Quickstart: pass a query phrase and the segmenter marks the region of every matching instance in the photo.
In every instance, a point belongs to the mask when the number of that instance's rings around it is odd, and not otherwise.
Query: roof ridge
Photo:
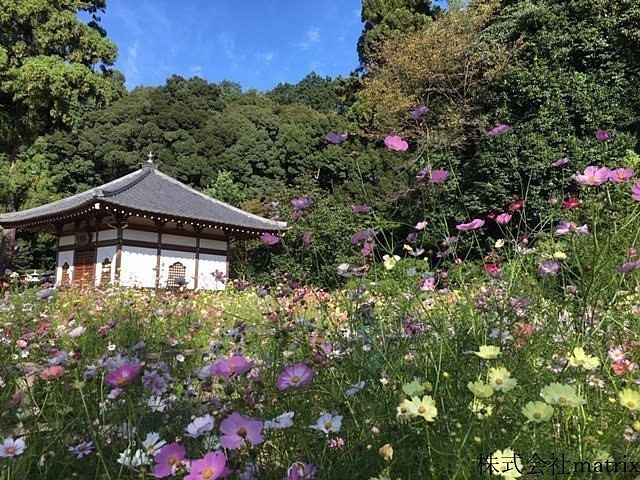
[[[177,180],[155,168],[154,173],[175,184],[210,201],[230,209],[234,211],[258,220],[268,222],[281,229],[287,229],[287,223],[268,219],[260,216],[243,210],[209,196],[198,190]]]
[[[151,168],[144,167],[125,176],[108,183],[112,183],[125,178],[130,175],[132,175],[128,182],[113,189],[109,189],[105,190],[103,186],[92,189],[96,192],[93,193],[99,192],[98,196],[103,197],[107,197],[114,196],[123,192],[136,185],[150,174],[152,170]]]

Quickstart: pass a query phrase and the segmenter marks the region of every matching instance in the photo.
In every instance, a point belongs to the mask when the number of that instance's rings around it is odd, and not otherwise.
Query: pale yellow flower
[[[410,410],[409,405],[409,400],[405,399],[398,405],[397,410],[396,417],[399,421],[403,421],[408,420],[414,417]]]
[[[569,385],[557,383],[552,383],[541,390],[541,395],[546,402],[552,405],[557,405],[571,407],[576,407],[585,404],[586,400],[580,395],[578,395],[573,387]]]
[[[498,391],[507,392],[513,389],[517,385],[517,381],[515,378],[511,378],[511,374],[506,368],[502,367],[494,368],[493,367],[489,369],[489,383],[494,390]]]
[[[390,462],[393,458],[393,452],[394,454],[393,447],[389,444],[388,443],[379,448],[378,454],[386,461]]]
[[[403,392],[410,397],[422,395],[425,391],[423,383],[418,380],[414,378],[411,382],[405,383],[402,387]]]
[[[515,453],[512,449],[508,448],[503,450],[498,450],[493,453],[491,460],[492,467],[496,468],[492,471],[493,475],[499,476],[503,478],[512,480],[522,476],[523,466],[520,456]]]
[[[389,270],[393,269],[398,261],[401,259],[398,255],[391,256],[387,255],[383,255],[383,263],[385,268]]]
[[[491,385],[485,383],[479,380],[475,382],[469,382],[467,386],[474,395],[479,398],[487,398],[492,396],[494,391]]]
[[[493,408],[491,404],[486,404],[481,400],[477,398],[473,398],[475,399],[470,403],[469,407],[471,411],[475,414],[478,419],[483,420],[490,417],[493,412]]]
[[[632,411],[636,411],[640,410],[640,393],[629,388],[626,388],[619,392],[619,400],[621,405],[627,408]]]
[[[437,409],[435,405],[435,402],[431,396],[427,395],[422,397],[412,397],[407,405],[412,416],[416,417],[417,416],[423,417],[425,420],[430,422],[434,420],[437,415]]]
[[[550,420],[554,412],[553,407],[544,402],[538,401],[531,401],[526,404],[522,409],[522,413],[526,418],[535,423],[539,423]]]
[[[556,251],[553,256],[554,256],[555,259],[560,260],[565,260],[567,257],[566,253],[565,253],[561,251]]]
[[[600,364],[600,360],[596,357],[586,354],[583,348],[579,347],[575,347],[572,354],[568,359],[571,366],[577,367],[581,367],[587,370],[593,370],[597,368]]]
[[[479,351],[474,353],[479,357],[486,360],[493,359],[497,358],[501,353],[500,347],[487,345],[483,345],[479,347]]]
[[[500,239],[495,242],[495,248],[497,249],[502,248],[505,244],[505,243],[504,239]]]

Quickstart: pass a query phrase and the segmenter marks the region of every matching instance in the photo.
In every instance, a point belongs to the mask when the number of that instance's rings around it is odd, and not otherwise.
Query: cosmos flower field
[[[554,198],[538,226],[525,224],[526,201],[518,200],[493,217],[465,219],[443,233],[435,255],[427,255],[419,240],[433,222],[419,221],[405,247],[382,255],[380,263],[369,262],[375,245],[375,230],[352,231],[351,242],[362,249],[363,265],[337,264],[335,272],[343,278],[340,288],[328,292],[297,282],[284,282],[267,287],[231,280],[223,292],[50,289],[24,289],[8,283],[0,311],[0,479],[62,478],[275,479],[367,479],[586,478],[600,472],[606,479],[640,477],[639,294],[637,273],[640,189],[629,166],[590,167],[574,176],[579,195]],[[452,172],[443,169],[420,172],[432,189],[447,181]],[[389,150],[406,150],[406,141],[394,136],[386,141]],[[314,205],[306,198],[291,201],[299,215]],[[271,246],[288,240],[271,234],[261,240]],[[370,207],[354,204],[354,214],[370,215]],[[549,168],[567,168],[564,158]]]

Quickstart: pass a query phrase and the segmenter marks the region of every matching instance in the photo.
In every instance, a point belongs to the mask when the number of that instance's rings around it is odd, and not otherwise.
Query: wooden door
[[[95,272],[96,252],[94,247],[76,249],[74,252],[74,268],[72,281],[75,286],[91,286],[95,285]]]

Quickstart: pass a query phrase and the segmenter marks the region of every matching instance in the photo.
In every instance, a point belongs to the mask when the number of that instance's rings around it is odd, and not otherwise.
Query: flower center
[[[329,421],[325,423],[324,428],[327,430],[331,430],[333,427],[332,423],[333,422]]]
[[[168,458],[167,463],[172,466],[177,463],[177,461],[176,457],[172,456]]]
[[[202,478],[207,480],[212,478],[214,474],[213,470],[209,468],[206,468],[202,473]]]
[[[9,455],[13,455],[15,452],[15,447],[8,447],[7,450],[6,450]]]
[[[294,375],[291,379],[292,382],[295,383],[299,383],[301,379],[300,376],[296,375]]]
[[[243,438],[246,437],[247,433],[245,427],[241,426],[237,431],[237,435]]]
[[[495,383],[498,385],[502,385],[504,382],[504,380],[500,378],[496,379]]]
[[[565,397],[560,397],[559,399],[559,403],[564,404],[568,401],[567,400]]]
[[[631,401],[628,401],[627,403],[627,407],[630,408],[634,408],[636,406],[635,402]]]
[[[420,414],[424,414],[426,411],[426,407],[422,405],[418,408],[418,413]]]
[[[534,418],[536,419],[540,419],[542,416],[541,412],[535,412],[533,415]]]

